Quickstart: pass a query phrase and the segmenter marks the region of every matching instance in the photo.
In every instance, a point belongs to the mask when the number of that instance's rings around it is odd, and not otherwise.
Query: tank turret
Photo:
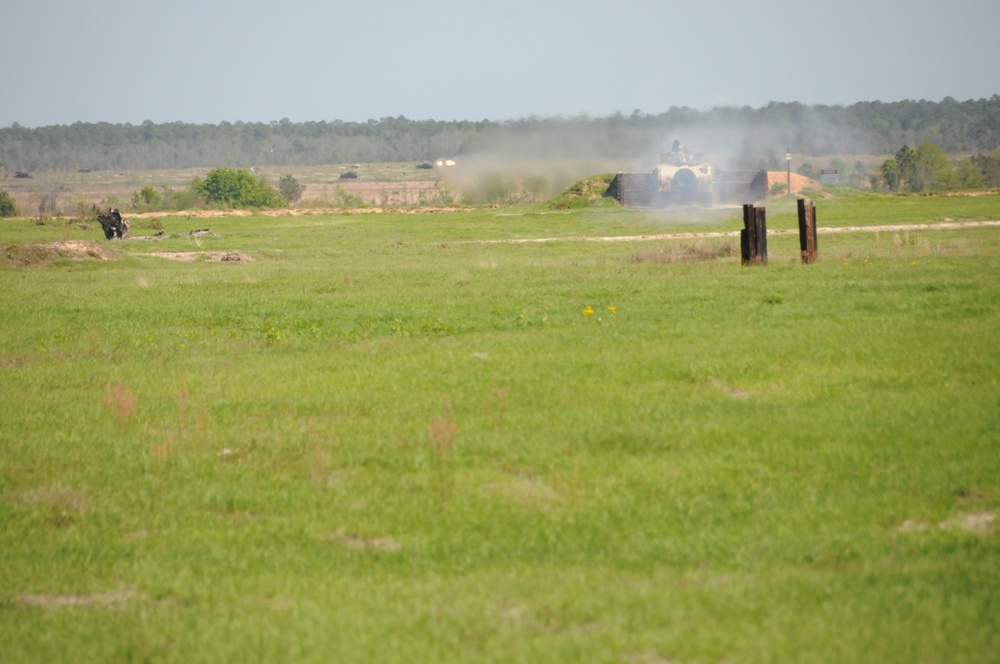
[[[660,164],[653,169],[657,190],[654,197],[656,202],[663,205],[692,205],[711,206],[713,202],[712,198],[714,169],[711,165],[703,160],[703,155],[689,152],[678,140],[674,140],[670,153],[661,153]]]

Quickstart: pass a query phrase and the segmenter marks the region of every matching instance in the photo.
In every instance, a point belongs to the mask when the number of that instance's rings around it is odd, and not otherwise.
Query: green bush
[[[0,217],[12,217],[18,215],[18,209],[15,201],[9,193],[5,191],[0,191]]]
[[[334,191],[333,196],[333,205],[339,207],[368,207],[368,205],[362,197],[352,194],[337,186]]]
[[[184,189],[174,189],[165,186],[161,192],[162,202],[161,209],[166,210],[181,210],[197,208],[203,205],[202,195],[190,188]]]
[[[234,208],[270,208],[282,206],[283,201],[272,185],[262,177],[258,177],[249,171],[244,169],[217,168],[209,172],[205,179],[196,178],[191,184],[191,189],[203,197],[208,204]]]
[[[163,201],[162,198],[155,188],[147,184],[140,190],[134,193],[131,200],[130,207],[134,210],[139,212],[146,211],[161,210]]]
[[[579,180],[559,194],[548,201],[549,207],[553,209],[572,209],[617,204],[611,199],[606,198],[605,194],[614,178],[615,174],[602,174]]]

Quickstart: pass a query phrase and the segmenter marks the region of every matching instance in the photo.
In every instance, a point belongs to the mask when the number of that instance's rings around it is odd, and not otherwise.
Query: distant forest
[[[951,155],[970,155],[992,151],[1000,145],[1000,94],[987,99],[959,101],[949,98],[939,101],[862,102],[847,106],[808,106],[797,103],[771,103],[764,107],[719,107],[702,111],[677,106],[657,115],[640,112],[599,117],[535,117],[506,121],[438,121],[388,117],[364,122],[331,121],[250,123],[190,124],[181,122],[129,124],[91,123],[28,128],[16,124],[0,130],[0,167],[10,171],[68,170],[148,170],[169,168],[282,166],[370,162],[417,162],[480,153],[505,152],[512,156],[552,158],[577,157],[638,161],[651,157],[675,139],[681,139],[693,150],[727,158],[729,167],[756,167],[763,162],[781,163],[786,148],[801,156],[892,155],[905,145],[935,144]]]

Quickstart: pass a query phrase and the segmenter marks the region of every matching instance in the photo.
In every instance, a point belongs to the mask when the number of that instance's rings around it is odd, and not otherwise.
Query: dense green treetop
[[[207,174],[204,180],[195,179],[191,186],[194,191],[203,196],[209,204],[229,208],[269,208],[278,206],[283,202],[273,187],[265,180],[244,169],[216,168]]]

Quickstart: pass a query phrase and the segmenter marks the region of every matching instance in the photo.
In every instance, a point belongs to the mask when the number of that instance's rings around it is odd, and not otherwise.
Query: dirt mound
[[[800,193],[803,188],[808,188],[819,189],[822,185],[816,181],[796,173],[791,173],[791,193],[795,194]],[[782,184],[787,185],[789,181],[789,176],[787,171],[768,171],[768,192],[770,192],[772,187],[776,184]]]
[[[38,244],[0,245],[0,264],[6,265],[23,266],[44,265],[61,258],[76,260],[94,259],[101,260],[117,260],[121,258],[121,254],[112,249],[92,242],[80,240],[67,240]]]
[[[606,202],[605,193],[614,178],[614,174],[603,174],[586,178],[578,181],[548,202],[550,209],[564,209],[594,206]]]

